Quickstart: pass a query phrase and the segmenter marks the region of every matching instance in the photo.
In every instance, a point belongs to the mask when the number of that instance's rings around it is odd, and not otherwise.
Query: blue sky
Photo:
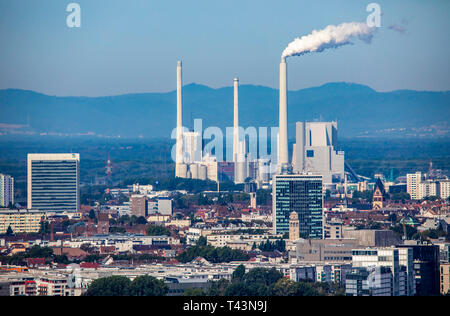
[[[174,90],[176,86],[176,61],[182,58],[184,66],[184,84],[195,82],[216,88],[231,85],[235,76],[239,77],[241,84],[263,85],[277,88],[279,60],[283,49],[295,38],[332,24],[336,25],[345,22],[365,22],[367,18],[366,6],[372,1],[348,1],[328,0],[322,1],[276,0],[161,0],[157,1],[133,0],[0,0],[0,89],[10,88],[27,89],[58,96],[98,96],[140,92],[161,92]],[[450,28],[450,1],[397,0],[379,1],[383,13],[380,27],[370,45],[357,41],[354,45],[289,59],[289,89],[300,89],[336,81],[354,82],[368,85],[379,91],[406,89],[439,91],[450,90],[450,44],[448,32]],[[72,1],[81,5],[81,28],[68,28],[66,24],[66,7]],[[401,32],[388,29],[394,24],[406,30]]]

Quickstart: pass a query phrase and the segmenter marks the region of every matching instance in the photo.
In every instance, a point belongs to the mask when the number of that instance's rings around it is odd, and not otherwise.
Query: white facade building
[[[419,185],[422,181],[422,174],[421,172],[417,172],[413,174],[407,174],[407,193],[411,195],[411,199],[416,200],[420,199],[419,196]]]
[[[14,205],[14,178],[10,176],[2,174],[0,174],[0,207],[7,207],[11,204]]]
[[[333,178],[344,180],[344,161],[345,155],[343,151],[337,151],[337,122],[296,122],[296,139],[294,173],[310,172],[316,174],[322,174],[324,183],[328,184],[333,182]]]
[[[79,172],[80,159],[80,155],[72,153],[70,154],[28,154],[28,209],[37,209],[43,211],[79,211],[80,207],[79,186],[80,170]]]
[[[439,183],[439,188],[440,198],[443,199],[448,199],[450,196],[450,180],[441,180]]]

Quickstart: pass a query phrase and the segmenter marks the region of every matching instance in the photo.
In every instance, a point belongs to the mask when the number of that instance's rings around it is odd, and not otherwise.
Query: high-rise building
[[[421,172],[417,172],[413,174],[407,174],[407,193],[410,194],[411,199],[415,200],[419,199],[419,184],[421,183],[422,179],[422,174]]]
[[[323,239],[323,210],[322,175],[294,174],[287,174],[285,175],[275,175],[273,179],[272,190],[273,188],[273,228],[275,234],[280,234],[289,233],[289,222],[291,213],[295,212],[298,214],[300,238]]]
[[[397,246],[400,250],[406,248],[412,250],[412,255],[414,268],[416,295],[421,296],[440,295],[440,251],[438,245],[399,245]]]
[[[450,196],[450,180],[442,180],[440,181],[439,182],[439,195],[441,199],[448,199]]]
[[[79,174],[80,154],[28,154],[28,209],[34,209],[42,211],[78,211],[80,208],[79,187]]]
[[[438,181],[433,181],[429,180],[431,181],[423,181],[418,184],[418,192],[417,199],[422,199],[426,197],[435,196],[439,196],[439,192],[440,186]]]
[[[370,269],[376,267],[389,267],[392,278],[392,287],[391,296],[411,296],[415,294],[414,272],[413,257],[412,249],[408,248],[376,248],[354,249],[352,252],[352,266],[355,268],[365,268]],[[347,282],[349,280],[347,276]]]
[[[137,217],[145,217],[149,214],[148,213],[147,196],[141,195],[135,194],[137,195],[132,195],[130,199],[131,199],[132,211],[132,215],[134,215]]]
[[[327,184],[333,183],[333,178],[344,180],[344,159],[345,155],[343,151],[337,151],[337,122],[296,122],[296,136],[295,157],[294,172],[299,173],[305,172],[323,175],[323,182]]]
[[[0,174],[0,207],[9,207],[10,205],[14,205],[14,178],[10,176],[2,174]]]

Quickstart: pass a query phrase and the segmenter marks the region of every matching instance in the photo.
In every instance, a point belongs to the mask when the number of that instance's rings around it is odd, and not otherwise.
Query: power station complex
[[[345,153],[337,150],[337,122],[296,122],[296,141],[292,149],[292,160],[289,159],[288,140],[288,123],[287,106],[288,102],[287,85],[287,68],[286,57],[282,57],[280,65],[279,116],[279,126],[277,148],[277,154],[271,158],[263,157],[251,157],[247,149],[248,145],[245,139],[245,135],[240,135],[239,120],[239,78],[234,78],[234,110],[233,133],[233,161],[223,162],[221,158],[204,151],[201,132],[188,131],[183,127],[182,96],[182,64],[179,60],[177,67],[177,118],[176,141],[176,177],[209,180],[220,182],[222,178],[221,173],[228,167],[228,179],[232,180],[237,184],[248,182],[256,182],[258,188],[272,188],[273,212],[273,232],[277,234],[289,233],[289,219],[294,211],[298,216],[300,237],[322,239],[323,229],[323,218],[322,205],[324,189],[328,186],[332,186],[345,180]]]
[[[234,78],[234,102],[233,107],[234,111],[233,132],[233,161],[224,162],[220,159],[203,150],[202,134],[197,131],[188,131],[183,127],[182,64],[179,60],[177,67],[177,120],[176,143],[176,168],[175,177],[219,181],[224,178],[221,174],[227,168],[227,179],[232,180],[237,184],[252,181],[256,182],[259,187],[269,184],[275,174],[301,174],[308,173],[318,175],[322,175],[324,184],[330,185],[344,181],[344,151],[337,151],[337,122],[296,122],[296,141],[293,145],[291,160],[289,158],[288,144],[287,109],[287,66],[286,59],[282,58],[280,65],[280,84],[278,148],[276,159],[264,157],[250,157],[247,149],[248,145],[244,136],[239,133],[239,78]]]

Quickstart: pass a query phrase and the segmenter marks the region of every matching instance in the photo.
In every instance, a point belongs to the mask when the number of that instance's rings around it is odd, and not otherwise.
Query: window
[[[306,154],[308,158],[313,158],[314,156],[314,150],[307,150],[307,153]]]

